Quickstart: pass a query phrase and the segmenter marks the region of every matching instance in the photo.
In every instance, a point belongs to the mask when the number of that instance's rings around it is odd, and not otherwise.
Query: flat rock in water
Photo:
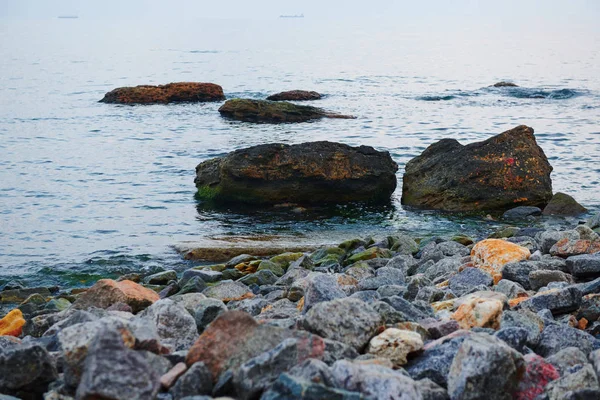
[[[298,101],[317,100],[322,98],[322,95],[315,91],[295,90],[291,91],[286,91],[271,95],[267,97],[267,100],[274,101]]]
[[[222,87],[212,83],[180,82],[157,86],[147,85],[142,85],[134,87],[123,87],[115,89],[105,94],[104,98],[100,102],[106,103],[129,104],[161,104],[187,102],[204,102],[221,101],[225,99]]]
[[[205,161],[197,166],[195,182],[198,189],[198,195],[201,199],[223,202],[238,202],[256,204],[309,203],[343,203],[357,201],[387,202],[396,187],[396,172],[398,167],[388,152],[380,152],[369,146],[352,147],[344,144],[323,141],[289,145],[275,143],[255,146],[235,151],[223,157]]]
[[[285,253],[292,254],[302,253],[308,251],[313,251],[324,244],[295,237],[278,236],[250,237],[237,237],[227,237],[197,241],[182,242],[175,245],[175,250],[182,254],[186,260],[198,260],[216,262],[225,262],[242,255],[246,255],[255,257],[275,256],[276,257]]]
[[[218,110],[223,117],[246,122],[269,123],[303,122],[316,119],[325,118],[331,118],[352,119],[356,117],[338,114],[314,107],[303,105],[298,105],[287,102],[278,102],[263,100],[241,99],[232,99],[225,102]]]
[[[504,210],[518,205],[542,207],[546,205],[553,195],[550,176],[552,169],[543,151],[538,145],[533,134],[533,129],[526,126],[519,126],[482,142],[474,143],[464,146],[454,139],[444,139],[430,146],[421,155],[407,162],[403,179],[402,204],[419,208],[466,212]]]

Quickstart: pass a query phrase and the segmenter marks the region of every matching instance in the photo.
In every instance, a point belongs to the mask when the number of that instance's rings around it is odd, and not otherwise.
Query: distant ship
[[[63,19],[76,19],[79,17],[76,15],[61,15],[56,18]]]
[[[279,19],[280,18],[304,18],[304,14],[301,14],[297,15],[280,15]]]

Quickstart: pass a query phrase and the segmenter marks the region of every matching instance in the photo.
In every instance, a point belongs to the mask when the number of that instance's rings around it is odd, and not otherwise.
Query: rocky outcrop
[[[287,102],[278,102],[263,100],[241,99],[232,99],[225,102],[218,110],[223,117],[246,122],[265,123],[274,123],[301,122],[323,118],[332,118],[351,119],[356,117],[331,112],[315,107],[299,105]]]
[[[157,86],[151,85],[141,85],[133,87],[125,87],[117,88],[105,94],[104,98],[99,101],[105,103],[130,104],[160,104],[190,102],[208,102],[221,101],[225,99],[222,87],[212,83],[180,82]]]
[[[267,100],[274,101],[300,101],[317,100],[322,98],[322,95],[317,92],[313,91],[295,90],[290,91],[286,91],[271,95],[267,97]]]
[[[544,207],[552,197],[552,188],[550,176],[552,169],[542,149],[537,144],[531,127],[519,126],[482,142],[473,143],[465,146],[453,139],[444,139],[431,145],[420,155],[407,163],[403,181],[402,204],[419,208],[464,212],[504,210],[523,205]]]
[[[236,202],[260,204],[299,203],[342,203],[356,201],[388,201],[395,188],[397,166],[388,153],[378,151],[368,146],[352,147],[342,144],[322,141],[295,145],[275,144],[261,145],[235,151],[221,158],[217,158],[206,161],[197,166],[195,183],[198,189],[198,197],[221,202]]]

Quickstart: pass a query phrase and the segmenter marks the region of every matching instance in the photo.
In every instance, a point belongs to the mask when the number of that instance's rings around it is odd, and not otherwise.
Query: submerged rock
[[[225,99],[222,87],[212,83],[181,82],[179,83],[171,83],[164,85],[152,86],[154,85],[142,85],[134,87],[123,87],[115,89],[105,94],[104,98],[100,102],[107,103],[130,104],[144,104],[190,102],[205,102],[220,101]]]
[[[423,153],[406,164],[406,172],[403,179],[402,204],[421,208],[463,212],[503,210],[520,205],[544,207],[552,197],[552,189],[550,175],[552,169],[543,151],[538,145],[533,134],[533,129],[526,126],[519,126],[482,142],[473,143],[465,146],[453,139],[444,139],[428,147]]]
[[[267,100],[274,101],[298,101],[317,100],[322,98],[322,95],[315,91],[295,90],[291,91],[286,91],[271,95],[267,97]]]
[[[351,147],[343,144],[322,141],[294,145],[276,144],[260,145],[232,152],[221,158],[217,158],[206,161],[197,166],[195,182],[199,197],[207,200],[263,204],[298,203],[342,203],[354,201],[388,201],[396,186],[396,175],[397,165],[391,158],[388,152],[380,152],[369,146]]]
[[[223,117],[247,122],[268,123],[301,122],[323,118],[334,118],[351,119],[356,117],[331,112],[315,107],[298,105],[287,102],[276,102],[263,100],[241,99],[232,99],[225,102],[218,110]]]

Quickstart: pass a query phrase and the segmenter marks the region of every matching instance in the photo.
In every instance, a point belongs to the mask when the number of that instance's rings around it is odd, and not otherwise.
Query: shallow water
[[[472,27],[399,27],[394,24],[321,24],[305,20],[248,21],[209,20],[172,23],[113,22],[108,30],[105,21],[71,20],[1,21],[0,30],[0,283],[16,277],[30,283],[86,284],[102,276],[113,276],[133,270],[183,269],[190,265],[171,249],[174,244],[203,237],[234,235],[281,234],[331,242],[354,236],[406,231],[419,235],[463,232],[477,236],[499,224],[478,219],[403,210],[399,203],[404,164],[434,141],[450,137],[466,143],[485,139],[522,123],[534,127],[538,141],[554,167],[553,177],[554,190],[569,193],[591,210],[600,207],[597,187],[600,175],[600,51],[597,31],[570,29],[568,36],[555,27],[510,32]],[[302,215],[284,210],[213,210],[195,202],[194,169],[199,162],[243,147],[270,142],[295,143],[323,139],[388,150],[399,165],[399,186],[390,206],[375,209],[348,206],[310,210]],[[204,81],[222,84],[227,97],[263,98],[281,90],[304,89],[326,93],[325,99],[310,104],[359,117],[354,120],[323,120],[299,124],[259,125],[223,120],[216,111],[220,104],[121,106],[97,103],[104,93],[118,86],[165,83],[175,81]],[[521,88],[487,88],[499,80],[513,80]]]

